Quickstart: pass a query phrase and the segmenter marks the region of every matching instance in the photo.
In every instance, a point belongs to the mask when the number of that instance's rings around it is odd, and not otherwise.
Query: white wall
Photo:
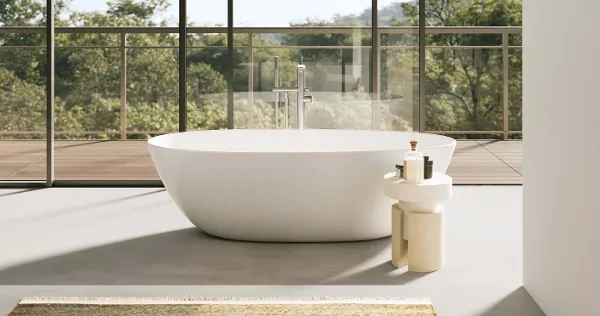
[[[524,60],[523,65],[524,123],[524,287],[548,316],[600,315],[600,25],[600,0],[524,0]]]

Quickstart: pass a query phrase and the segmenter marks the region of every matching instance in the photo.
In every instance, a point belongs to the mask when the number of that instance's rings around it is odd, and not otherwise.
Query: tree
[[[163,12],[171,5],[165,0],[146,0],[142,2],[135,2],[132,0],[112,0],[107,2],[109,8],[106,14],[117,17],[123,17],[132,16],[143,21],[147,21],[154,17],[157,12]]]

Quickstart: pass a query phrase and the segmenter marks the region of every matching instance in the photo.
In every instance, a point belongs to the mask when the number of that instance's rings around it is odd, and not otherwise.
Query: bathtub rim
[[[265,155],[276,155],[329,154],[361,154],[400,151],[406,151],[410,148],[394,148],[363,150],[348,150],[326,151],[322,150],[308,151],[234,151],[212,150],[201,150],[185,148],[175,148],[156,143],[162,138],[166,138],[172,135],[198,133],[203,133],[239,131],[301,131],[296,129],[283,129],[279,130],[275,129],[222,129],[220,130],[203,130],[180,132],[174,132],[153,137],[147,140],[147,145],[151,147],[183,152],[214,154],[242,154]],[[456,148],[457,140],[450,137],[438,134],[407,131],[368,130],[336,129],[308,129],[306,130],[319,131],[364,132],[399,133],[432,135],[450,140],[447,144],[423,147],[419,146],[419,148],[429,150],[448,147]]]

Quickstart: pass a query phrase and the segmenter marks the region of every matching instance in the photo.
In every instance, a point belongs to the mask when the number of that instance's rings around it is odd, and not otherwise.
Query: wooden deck
[[[146,141],[55,141],[55,180],[159,180],[146,147]],[[522,141],[468,141],[459,141],[452,161],[447,173],[454,178],[455,184],[491,185],[500,184],[522,184]],[[0,141],[0,180],[44,180],[46,167],[45,160],[45,141],[17,141]]]
[[[491,185],[506,184],[522,184],[522,141],[458,141],[456,149],[451,163],[447,172],[453,179],[455,184],[487,184]]]

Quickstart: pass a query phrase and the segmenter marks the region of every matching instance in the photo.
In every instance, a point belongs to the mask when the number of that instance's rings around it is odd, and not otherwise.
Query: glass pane
[[[419,118],[419,91],[418,48],[402,47],[387,47],[381,49],[381,110],[382,114],[381,121],[381,129],[386,130],[408,131],[419,130],[418,122]]]
[[[521,46],[522,1],[498,0],[485,2],[454,0],[447,1],[427,0],[425,4],[425,17],[429,28],[426,42],[427,48],[427,93],[426,109],[427,117],[426,127],[428,131],[455,131],[451,134],[456,138],[501,138],[504,127],[504,86],[503,47],[509,46],[509,62],[508,69],[509,83],[509,128],[520,126],[520,84],[521,63],[520,58],[511,46],[517,48]]]
[[[120,47],[121,34],[117,33],[90,33],[84,32],[82,33],[68,28],[64,28],[59,32],[55,32],[55,47],[59,48],[62,47],[80,47],[84,46],[88,48]]]
[[[202,42],[193,40],[194,48],[188,48],[187,55],[187,82],[188,86],[187,91],[187,126],[188,130],[208,130],[223,129],[227,128],[227,84],[226,77],[227,69],[226,65],[227,61],[227,51],[226,47],[208,47],[200,48]],[[223,40],[222,35],[214,35],[214,39],[210,36],[206,35],[201,39],[210,46],[219,45]]]
[[[178,48],[179,44],[179,35],[176,33],[169,33],[165,32],[165,29],[156,29],[155,32],[157,33],[135,33],[127,34],[126,41],[127,39],[127,46],[131,48],[146,47],[165,47]]]
[[[7,46],[0,46],[0,181],[37,180],[46,180],[46,102],[45,49],[37,48],[11,48]]]
[[[328,49],[260,48],[253,50],[252,74],[254,87],[253,92],[253,105],[254,117],[253,128],[275,128],[275,115],[274,107],[275,95],[272,90],[274,83],[274,71],[275,57],[279,58],[279,74],[282,86],[290,87],[296,85],[298,59],[303,55],[303,63],[306,67],[306,83],[314,102],[306,104],[306,127],[311,128],[355,129],[372,129],[372,95],[370,91],[370,47],[356,48],[337,48],[333,47]],[[285,128],[286,106],[288,117],[288,127],[297,128],[297,92],[285,92],[280,94],[280,104],[278,118],[280,128]],[[244,71],[245,78],[240,73],[240,86],[236,86],[237,91],[244,91],[243,83],[247,80],[248,76]],[[248,93],[236,93],[241,100]],[[365,83],[362,78],[368,78]]]
[[[380,109],[381,113],[380,128],[384,130],[393,130],[406,131],[419,130],[419,57],[418,14],[419,10],[418,1],[380,0],[378,4],[378,25],[384,27],[379,29],[380,35]]]
[[[11,27],[18,26],[46,26],[46,0],[30,0],[26,1],[20,0],[4,0],[1,4],[2,8],[0,12],[0,27],[11,26]],[[60,5],[55,8],[59,9]]]
[[[323,1],[315,0],[293,1],[261,0],[234,0],[234,27],[252,26],[267,27],[282,27],[297,26],[301,25],[310,26],[318,25],[323,26],[333,25],[342,26],[365,26],[371,24],[371,1],[367,0],[349,0],[343,1],[343,5],[335,1]]]
[[[378,0],[378,26],[418,26],[418,1],[394,0]]]
[[[253,78],[253,67],[250,62],[251,49],[236,48],[234,51],[234,65],[237,65],[234,69],[234,113],[233,111],[234,128],[252,128],[254,124],[260,127],[260,119],[255,123],[253,103],[263,103],[258,99],[253,98],[256,96],[260,98],[260,95],[256,95],[251,87],[255,83],[250,80]],[[240,43],[240,41],[236,39],[236,43]]]
[[[509,46],[510,44],[509,53],[509,130],[514,132],[517,131],[522,131],[522,81],[522,33],[517,33],[515,34],[509,34]],[[510,134],[510,139],[522,139],[523,135],[520,133]]]
[[[298,128],[298,76],[304,74],[301,82],[308,91],[302,93],[307,97],[304,103],[304,123],[306,128],[359,129],[371,129],[373,125],[372,75],[371,66],[371,16],[371,1],[365,0],[346,1],[343,6],[327,2],[287,2],[283,7],[280,2],[266,0],[258,1],[236,0],[234,25],[264,27],[263,32],[254,34],[237,32],[234,37],[236,49],[234,83],[235,114],[234,119],[236,128]],[[275,60],[277,59],[279,83],[275,81]],[[276,93],[272,90],[276,84],[285,91]],[[264,7],[273,8],[267,14]],[[312,97],[312,102],[307,101]]]
[[[522,131],[522,107],[523,109],[522,99],[522,48],[511,48],[509,58],[509,131]],[[522,134],[516,134],[511,136],[511,138],[522,138]]]
[[[425,13],[428,26],[522,26],[522,0],[504,0],[482,1],[458,0],[425,0]]]
[[[57,25],[67,26],[56,31],[55,88],[56,143],[59,147],[55,153],[55,174],[57,180],[154,180],[159,179],[147,151],[146,140],[156,134],[178,131],[178,35],[158,26],[177,26],[178,10],[178,0],[160,1],[117,0],[113,1],[87,1],[73,0],[58,14]],[[155,27],[141,33],[137,30],[131,32],[129,26],[143,27]],[[94,30],[95,26],[112,26],[114,30]],[[89,27],[84,30],[70,26]]]
[[[227,1],[223,0],[219,1],[213,1],[209,3],[205,1],[201,1],[187,0],[187,13],[188,17],[187,22],[187,26],[200,27],[214,27],[216,26],[227,27]],[[236,7],[238,0],[234,0]]]
[[[118,139],[120,108],[120,52],[118,48],[62,48],[56,47],[55,52],[55,137],[60,140],[67,139]]]
[[[118,162],[111,164],[107,162],[114,158],[113,153],[118,149],[104,145],[103,140],[119,139],[120,103],[120,53],[118,48],[86,48],[56,47],[55,52],[55,137],[58,148],[55,152],[55,175],[57,180],[96,180],[108,174],[108,171],[118,167]]]
[[[208,5],[201,1],[187,1],[188,20],[187,25],[193,27],[188,29],[187,50],[187,130],[209,130],[226,129],[228,120],[228,84],[227,80],[228,66],[227,33],[226,35],[228,1],[218,1]],[[238,114],[230,113],[234,120],[234,127],[240,119]],[[211,27],[210,33],[207,32],[206,27]],[[238,107],[234,101],[234,109]]]
[[[502,49],[479,49],[447,47],[445,48],[427,48],[426,65],[426,102],[427,106],[426,117],[426,131],[463,131],[467,132],[486,131],[502,131],[503,125],[503,90]]]
[[[69,6],[58,6],[57,13],[60,21],[64,21],[65,25],[75,26],[178,26],[179,8],[179,0],[115,0],[111,1],[99,0],[71,0]]]
[[[126,118],[119,123],[126,125],[127,139],[141,139],[145,140],[157,135],[172,132],[177,132],[179,128],[179,97],[178,48],[128,48],[127,53],[127,105]]]
[[[45,28],[31,30],[28,26],[46,26],[46,1],[29,1],[9,0],[2,2],[0,12],[0,30],[0,48],[0,181],[24,181],[33,180],[42,181],[46,180],[46,75]]]

